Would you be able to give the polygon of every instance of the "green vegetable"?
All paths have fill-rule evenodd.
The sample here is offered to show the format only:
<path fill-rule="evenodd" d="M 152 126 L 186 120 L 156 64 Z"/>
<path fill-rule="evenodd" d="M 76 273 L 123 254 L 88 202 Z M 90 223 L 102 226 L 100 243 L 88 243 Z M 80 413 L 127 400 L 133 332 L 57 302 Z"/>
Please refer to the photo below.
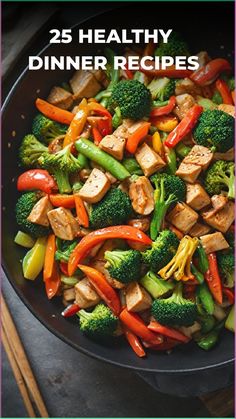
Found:
<path fill-rule="evenodd" d="M 209 334 L 205 335 L 198 340 L 197 341 L 197 345 L 202 349 L 207 350 L 205 351 L 212 349 L 216 344 L 218 340 L 218 333 L 214 330 L 212 330 Z"/>
<path fill-rule="evenodd" d="M 122 165 L 126 168 L 131 175 L 136 174 L 134 175 L 142 176 L 143 174 L 143 172 L 140 166 L 135 158 L 133 158 L 129 157 L 131 158 L 126 158 L 122 161 Z"/>
<path fill-rule="evenodd" d="M 163 230 L 158 236 L 156 240 L 152 243 L 152 247 L 144 252 L 142 254 L 144 264 L 148 266 L 151 271 L 156 272 L 166 265 L 172 258 L 176 252 L 179 244 L 179 241 L 176 235 L 172 231 L 168 230 Z"/>
<path fill-rule="evenodd" d="M 214 316 L 209 315 L 202 317 L 200 322 L 201 324 L 201 332 L 204 334 L 206 334 L 210 332 L 214 327 L 216 323 Z"/>
<path fill-rule="evenodd" d="M 211 99 L 213 103 L 215 103 L 217 105 L 224 103 L 223 102 L 222 96 L 221 96 L 220 92 L 216 89 L 213 94 L 212 99 Z"/>
<path fill-rule="evenodd" d="M 205 176 L 204 181 L 205 188 L 210 195 L 219 194 L 223 191 L 227 191 L 229 199 L 234 199 L 235 195 L 235 188 L 234 184 L 235 180 L 234 171 L 234 163 L 221 160 L 218 160 L 210 166 L 210 167 L 206 172 Z"/>
<path fill-rule="evenodd" d="M 134 120 L 138 120 L 149 116 L 151 109 L 151 95 L 149 90 L 145 86 L 145 85 L 136 80 L 122 80 L 117 83 L 113 88 L 111 97 L 109 103 L 109 107 L 112 112 L 119 106 L 122 118 L 129 118 Z"/>
<path fill-rule="evenodd" d="M 36 240 L 36 241 L 34 245 L 26 254 L 23 260 L 22 266 L 23 268 L 23 272 L 24 278 L 28 279 L 29 280 L 35 280 L 42 270 L 43 269 L 46 250 L 47 238 L 45 237 L 41 237 Z"/>
<path fill-rule="evenodd" d="M 201 106 L 203 107 L 204 111 L 209 110 L 211 110 L 216 109 L 216 105 L 212 100 L 199 96 L 197 98 L 197 103 Z"/>
<path fill-rule="evenodd" d="M 72 190 L 69 180 L 69 175 L 78 171 L 81 170 L 80 161 L 70 152 L 71 146 L 69 145 L 64 148 L 56 153 L 52 154 L 48 153 L 44 153 L 39 159 L 38 161 L 41 167 L 47 170 L 55 176 L 57 183 L 60 194 L 66 193 L 70 193 Z"/>
<path fill-rule="evenodd" d="M 89 168 L 89 161 L 86 156 L 82 155 L 84 154 L 79 153 L 77 157 L 77 159 L 81 168 L 81 169 L 88 168 Z"/>
<path fill-rule="evenodd" d="M 196 251 L 198 258 L 198 264 L 200 272 L 204 274 L 208 269 L 209 268 L 209 264 L 207 256 L 205 251 L 203 247 L 199 244 Z"/>
<path fill-rule="evenodd" d="M 34 135 L 30 134 L 28 134 L 23 138 L 19 151 L 19 156 L 20 162 L 22 166 L 30 167 L 34 167 L 38 165 L 38 160 L 41 155 L 46 152 L 48 152 L 48 148 L 43 144 L 37 140 L 37 139 Z"/>
<path fill-rule="evenodd" d="M 157 299 L 153 301 L 152 306 L 151 312 L 155 319 L 161 323 L 161 324 L 173 326 L 177 325 L 180 326 L 191 326 L 195 321 L 197 317 L 197 309 L 196 305 L 193 301 L 186 299 L 182 296 L 182 283 L 179 282 L 170 298 L 164 299 Z"/>
<path fill-rule="evenodd" d="M 89 159 L 95 162 L 108 171 L 115 177 L 119 180 L 123 180 L 130 176 L 130 174 L 124 166 L 114 158 L 110 155 L 102 150 L 89 140 L 82 138 L 80 138 L 75 144 L 77 150 L 84 155 Z"/>
<path fill-rule="evenodd" d="M 114 316 L 111 310 L 106 306 L 102 304 L 98 304 L 92 312 L 88 312 L 84 310 L 80 310 L 77 315 L 79 316 L 80 322 L 80 327 L 81 331 L 88 335 L 89 337 L 94 338 L 102 338 L 107 337 L 113 335 L 118 325 L 118 317 Z"/>
<path fill-rule="evenodd" d="M 229 249 L 229 251 L 225 252 L 217 252 L 217 260 L 221 278 L 222 278 L 226 287 L 233 288 L 235 284 L 234 271 L 235 262 L 233 249 Z"/>
<path fill-rule="evenodd" d="M 175 151 L 178 156 L 182 158 L 186 157 L 189 153 L 191 151 L 191 147 L 185 145 L 185 144 L 181 142 L 175 147 Z"/>
<path fill-rule="evenodd" d="M 162 101 L 156 100 L 154 101 L 153 102 L 153 108 L 160 107 L 162 107 L 168 105 L 169 101 L 170 100 Z"/>
<path fill-rule="evenodd" d="M 235 88 L 235 80 L 233 76 L 229 76 L 225 74 L 222 74 L 221 76 L 221 80 L 222 79 L 227 83 L 227 87 L 228 86 L 230 91 L 234 90 Z"/>
<path fill-rule="evenodd" d="M 29 235 L 19 230 L 16 235 L 14 241 L 17 244 L 23 247 L 28 248 L 32 248 L 35 243 L 35 240 Z"/>
<path fill-rule="evenodd" d="M 114 129 L 117 129 L 122 123 L 122 117 L 120 107 L 116 107 L 118 108 L 115 108 L 114 114 L 112 118 L 112 125 Z"/>
<path fill-rule="evenodd" d="M 133 79 L 139 81 L 139 82 L 144 84 L 146 86 L 148 82 L 148 78 L 143 72 L 137 71 L 134 74 L 134 75 Z"/>
<path fill-rule="evenodd" d="M 132 215 L 132 205 L 128 195 L 123 192 L 120 189 L 116 188 L 114 189 L 110 189 L 103 199 L 97 203 L 93 205 L 89 215 L 90 225 L 93 229 L 97 229 L 113 225 L 121 225 L 127 222 L 127 221 Z"/>
<path fill-rule="evenodd" d="M 197 287 L 197 295 L 202 305 L 202 306 L 207 313 L 211 315 L 214 313 L 215 306 L 214 301 L 212 295 L 209 290 L 206 284 L 204 283 Z"/>
<path fill-rule="evenodd" d="M 225 152 L 234 146 L 234 117 L 220 110 L 216 109 L 214 110 L 208 110 L 203 112 L 200 116 L 197 124 L 193 131 L 193 136 L 194 140 L 197 144 L 211 148 L 212 146 L 217 151 L 221 152 Z"/>
<path fill-rule="evenodd" d="M 79 280 L 78 277 L 74 276 L 68 277 L 64 275 L 61 275 L 61 282 L 64 284 L 72 287 L 77 284 Z"/>
<path fill-rule="evenodd" d="M 234 304 L 231 308 L 226 320 L 225 325 L 226 329 L 227 329 L 232 332 L 236 331 L 235 330 L 235 308 Z"/>
<path fill-rule="evenodd" d="M 148 271 L 144 277 L 140 280 L 140 283 L 149 293 L 155 299 L 163 296 L 170 292 L 170 290 L 172 290 L 174 286 L 172 282 L 168 281 L 166 281 L 160 278 L 151 271 Z"/>
<path fill-rule="evenodd" d="M 157 99 L 162 102 L 164 101 L 168 101 L 168 100 L 171 96 L 175 95 L 175 87 L 176 83 L 174 79 L 170 79 L 166 77 L 162 77 L 164 78 L 160 78 L 154 79 L 152 80 L 147 87 L 150 91 L 153 99 Z M 154 101 L 154 106 L 156 106 Z"/>
<path fill-rule="evenodd" d="M 32 132 L 39 141 L 43 141 L 47 144 L 49 144 L 52 140 L 61 135 L 65 135 L 67 131 L 68 127 L 67 125 L 64 125 L 57 122 L 51 120 L 40 113 L 36 115 L 37 116 L 33 119 L 32 128 Z"/>
<path fill-rule="evenodd" d="M 66 262 L 66 264 L 69 260 L 70 255 L 78 243 L 77 241 L 72 241 L 62 240 L 58 238 L 57 239 L 57 249 L 55 253 L 55 260 L 58 261 Z"/>
<path fill-rule="evenodd" d="M 26 233 L 35 238 L 48 235 L 50 230 L 46 227 L 31 222 L 27 220 L 27 219 L 35 205 L 42 196 L 40 193 L 34 192 L 28 192 L 21 195 L 17 202 L 15 210 L 16 212 L 16 219 L 17 223 L 22 230 Z"/>
<path fill-rule="evenodd" d="M 202 284 L 204 282 L 204 278 L 203 274 L 199 271 L 198 270 L 195 266 L 196 265 L 191 264 L 191 271 L 192 273 L 200 284 Z"/>
<path fill-rule="evenodd" d="M 106 48 L 105 50 L 105 54 L 107 58 L 108 63 L 107 66 L 107 72 L 108 77 L 110 80 L 108 87 L 104 90 L 98 93 L 95 98 L 98 101 L 105 107 L 109 106 L 108 105 L 110 96 L 115 85 L 118 83 L 119 79 L 119 69 L 114 69 L 114 58 L 115 54 L 110 48 Z"/>
<path fill-rule="evenodd" d="M 121 250 L 117 249 L 119 250 L 105 251 L 104 257 L 107 262 L 104 267 L 108 269 L 110 275 L 114 278 L 123 283 L 128 283 L 139 279 L 140 274 L 142 257 L 141 258 L 141 253 L 136 250 L 128 249 L 130 250 Z"/>
<path fill-rule="evenodd" d="M 189 52 L 188 47 L 186 43 L 182 38 L 180 34 L 175 32 L 172 32 L 168 39 L 168 43 L 160 42 L 154 54 L 161 57 L 165 56 L 169 56 L 173 57 L 178 56 L 189 56 Z"/>
<path fill-rule="evenodd" d="M 184 201 L 186 193 L 186 186 L 184 182 L 180 178 L 176 176 L 163 173 L 157 173 L 151 177 L 151 181 L 153 182 L 155 186 L 154 197 L 155 205 L 151 223 L 150 228 L 150 235 L 152 240 L 155 240 L 160 229 L 166 213 L 170 207 L 174 204 L 179 201 Z"/>

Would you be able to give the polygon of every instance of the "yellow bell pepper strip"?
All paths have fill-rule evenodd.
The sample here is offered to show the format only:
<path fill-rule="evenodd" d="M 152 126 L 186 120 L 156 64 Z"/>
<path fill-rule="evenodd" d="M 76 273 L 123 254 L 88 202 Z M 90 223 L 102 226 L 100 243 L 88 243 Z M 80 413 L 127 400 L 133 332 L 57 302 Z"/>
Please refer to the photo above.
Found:
<path fill-rule="evenodd" d="M 52 105 L 44 100 L 37 98 L 35 104 L 37 109 L 45 116 L 55 121 L 63 124 L 70 125 L 70 124 L 73 119 L 75 115 L 71 112 L 62 109 L 53 105 Z"/>
<path fill-rule="evenodd" d="M 212 84 L 218 77 L 222 72 L 227 72 L 231 71 L 231 66 L 229 62 L 225 59 L 219 58 L 212 60 L 202 67 L 190 75 L 190 79 L 195 83 L 201 86 L 206 86 Z"/>
<path fill-rule="evenodd" d="M 63 148 L 70 144 L 74 143 L 75 141 L 83 131 L 85 124 L 87 120 L 88 112 L 88 107 L 87 100 L 83 99 L 79 105 L 77 109 L 77 112 L 74 117 L 68 129 L 63 142 Z"/>
<path fill-rule="evenodd" d="M 175 116 L 171 115 L 163 115 L 163 116 L 152 118 L 151 121 L 152 125 L 153 125 L 159 130 L 165 132 L 170 132 L 177 127 L 178 123 L 178 119 Z"/>
<path fill-rule="evenodd" d="M 157 131 L 153 134 L 152 139 L 152 146 L 155 152 L 161 156 L 163 159 L 164 157 L 164 150 L 160 135 L 158 131 Z"/>
<path fill-rule="evenodd" d="M 125 225 L 120 225 L 116 226 L 112 226 L 97 230 L 90 233 L 81 240 L 72 252 L 69 259 L 68 266 L 68 272 L 69 276 L 73 275 L 76 269 L 78 264 L 87 256 L 92 248 L 98 244 L 105 240 L 110 239 L 118 238 L 142 243 L 147 245 L 151 245 L 152 241 L 147 235 L 137 228 Z"/>
<path fill-rule="evenodd" d="M 23 260 L 22 266 L 23 268 L 23 272 L 24 278 L 28 279 L 29 280 L 35 280 L 42 270 L 43 269 L 46 250 L 47 238 L 45 237 L 41 237 L 36 240 L 36 241 L 34 245 L 26 254 Z"/>
<path fill-rule="evenodd" d="M 139 144 L 143 138 L 147 135 L 151 124 L 148 122 L 143 122 L 143 124 L 129 136 L 127 141 L 126 144 L 126 149 L 129 153 L 134 154 L 136 151 Z"/>
<path fill-rule="evenodd" d="M 14 242 L 19 245 L 26 248 L 32 248 L 35 243 L 35 239 L 34 239 L 29 235 L 21 231 L 18 231 L 15 237 Z"/>
<path fill-rule="evenodd" d="M 47 242 L 45 258 L 44 262 L 43 277 L 44 282 L 45 282 L 52 277 L 53 270 L 54 266 L 54 260 L 56 249 L 56 238 L 54 234 L 50 234 L 48 237 Z"/>

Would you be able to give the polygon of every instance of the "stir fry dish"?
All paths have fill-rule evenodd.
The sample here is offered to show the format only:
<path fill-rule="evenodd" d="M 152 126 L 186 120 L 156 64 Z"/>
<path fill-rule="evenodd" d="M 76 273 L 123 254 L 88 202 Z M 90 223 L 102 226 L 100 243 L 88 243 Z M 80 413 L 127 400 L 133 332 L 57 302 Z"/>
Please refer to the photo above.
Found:
<path fill-rule="evenodd" d="M 171 352 L 175 347 L 194 341 L 202 350 L 209 350 L 216 345 L 224 329 L 234 332 L 234 108 L 235 86 L 230 63 L 225 58 L 210 58 L 205 50 L 198 53 L 199 69 L 195 72 L 170 68 L 166 70 L 115 70 L 113 64 L 115 53 L 107 48 L 108 70 L 76 71 L 68 82 L 52 88 L 47 98 L 37 98 L 31 132 L 24 137 L 19 148 L 19 160 L 22 171 L 17 181 L 19 195 L 16 206 L 16 219 L 19 230 L 15 238 L 15 243 L 28 249 L 22 261 L 23 276 L 28 280 L 35 280 L 42 271 L 47 298 L 61 298 L 64 307 L 62 313 L 66 322 L 73 315 L 82 333 L 105 344 L 108 339 L 126 339 L 138 357 L 145 357 L 147 350 Z M 143 51 L 136 48 L 135 55 L 187 55 L 190 49 L 179 34 L 174 34 L 168 44 L 148 44 Z M 125 49 L 124 55 L 135 53 Z"/>

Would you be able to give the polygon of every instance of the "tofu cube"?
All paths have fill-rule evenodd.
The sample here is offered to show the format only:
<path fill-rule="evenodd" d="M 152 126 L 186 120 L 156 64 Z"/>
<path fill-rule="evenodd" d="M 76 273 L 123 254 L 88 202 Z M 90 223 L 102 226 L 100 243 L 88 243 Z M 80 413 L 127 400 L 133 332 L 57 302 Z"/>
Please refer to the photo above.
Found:
<path fill-rule="evenodd" d="M 201 167 L 203 169 L 201 170 L 206 170 L 213 158 L 213 152 L 209 149 L 206 147 L 198 145 L 195 145 L 184 159 L 183 162 L 186 164 L 195 164 Z"/>
<path fill-rule="evenodd" d="M 28 217 L 27 220 L 33 223 L 41 225 L 47 227 L 49 226 L 48 212 L 52 210 L 54 208 L 53 207 L 47 195 L 46 197 L 43 197 L 35 204 Z"/>
<path fill-rule="evenodd" d="M 109 189 L 111 184 L 109 180 L 105 174 L 100 170 L 96 168 L 94 168 L 83 186 L 80 190 L 78 194 L 84 200 L 89 203 L 94 203 L 98 202 L 102 199 Z"/>
<path fill-rule="evenodd" d="M 184 160 L 183 160 L 180 165 L 175 174 L 185 181 L 191 183 L 191 184 L 195 183 L 196 180 L 201 172 L 201 167 L 197 165 L 193 164 L 185 164 Z"/>
<path fill-rule="evenodd" d="M 122 161 L 125 147 L 126 139 L 119 136 L 120 137 L 117 137 L 113 134 L 109 135 L 106 135 L 101 141 L 99 145 L 100 148 L 117 159 Z"/>
<path fill-rule="evenodd" d="M 144 288 L 140 286 L 138 282 L 133 282 L 128 285 L 128 286 L 126 290 L 126 303 L 128 311 L 136 312 L 143 311 L 151 307 L 152 302 L 152 298 L 151 297 Z"/>
<path fill-rule="evenodd" d="M 210 197 L 209 196 L 205 190 L 200 184 L 196 183 L 197 184 L 187 184 L 186 201 L 187 205 L 196 210 L 199 210 L 203 208 L 211 203 Z"/>
<path fill-rule="evenodd" d="M 89 98 L 93 97 L 98 93 L 101 88 L 101 85 L 96 79 L 91 72 L 82 70 L 77 70 L 74 74 L 70 82 L 71 87 L 74 94 L 74 100 L 79 100 L 83 98 Z"/>
<path fill-rule="evenodd" d="M 78 222 L 72 214 L 70 210 L 62 207 L 59 207 L 48 212 L 48 217 L 53 231 L 56 236 L 64 240 L 72 240 L 76 237 L 80 230 L 80 226 L 79 226 Z"/>
<path fill-rule="evenodd" d="M 199 237 L 205 235 L 209 233 L 211 229 L 208 225 L 200 223 L 201 222 L 196 222 L 189 232 L 189 235 L 192 237 Z"/>
<path fill-rule="evenodd" d="M 177 203 L 175 207 L 171 210 L 167 216 L 167 220 L 177 228 L 185 234 L 189 232 L 198 219 L 198 214 L 191 208 L 186 204 L 184 203 Z"/>
<path fill-rule="evenodd" d="M 65 302 L 71 302 L 75 300 L 75 290 L 73 286 L 72 288 L 70 288 L 63 290 L 63 298 Z"/>
<path fill-rule="evenodd" d="M 235 209 L 234 203 L 232 201 L 228 201 L 222 209 L 216 212 L 215 210 L 211 210 L 207 212 L 202 213 L 202 217 L 204 221 L 212 227 L 224 233 L 227 231 L 233 222 L 235 217 L 234 213 Z"/>
<path fill-rule="evenodd" d="M 80 308 L 84 309 L 87 308 L 92 307 L 99 303 L 100 299 L 99 295 L 97 293 L 91 285 L 88 279 L 84 278 L 76 284 L 74 288 L 75 290 L 75 300 L 76 304 L 78 304 Z"/>
<path fill-rule="evenodd" d="M 207 254 L 218 251 L 230 248 L 228 243 L 221 232 L 216 232 L 211 234 L 201 236 L 200 239 L 202 245 L 204 249 Z"/>
<path fill-rule="evenodd" d="M 50 92 L 49 97 L 48 95 L 47 101 L 53 105 L 66 110 L 72 107 L 73 103 L 73 96 L 72 94 L 61 87 L 57 86 L 54 86 Z"/>
<path fill-rule="evenodd" d="M 161 169 L 166 165 L 162 158 L 150 147 L 145 143 L 143 143 L 137 150 L 135 154 L 135 157 L 142 169 L 145 175 L 145 176 L 149 177 L 150 176 L 154 173 Z"/>

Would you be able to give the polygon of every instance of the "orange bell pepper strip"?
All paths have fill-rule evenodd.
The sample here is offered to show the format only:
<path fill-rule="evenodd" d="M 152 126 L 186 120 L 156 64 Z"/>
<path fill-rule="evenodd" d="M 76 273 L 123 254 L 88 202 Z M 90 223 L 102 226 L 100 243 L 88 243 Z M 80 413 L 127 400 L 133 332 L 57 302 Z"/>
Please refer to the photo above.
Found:
<path fill-rule="evenodd" d="M 56 207 L 61 207 L 70 209 L 75 207 L 75 200 L 73 195 L 66 195 L 58 194 L 52 195 L 54 194 L 50 195 L 49 194 L 49 199 L 52 205 Z"/>
<path fill-rule="evenodd" d="M 212 294 L 217 303 L 222 304 L 223 300 L 222 284 L 218 269 L 216 254 L 215 253 L 211 253 L 207 255 L 207 256 L 209 264 L 209 268 L 205 274 L 205 279 Z"/>
<path fill-rule="evenodd" d="M 89 219 L 88 214 L 85 207 L 84 203 L 80 196 L 77 194 L 75 194 L 74 197 L 75 206 L 76 210 L 76 213 L 79 224 L 86 228 L 90 227 L 89 226 Z"/>
<path fill-rule="evenodd" d="M 117 238 L 129 240 L 139 242 L 147 245 L 151 245 L 152 241 L 147 235 L 140 230 L 134 227 L 125 225 L 119 225 L 117 226 L 112 226 L 97 230 L 90 233 L 81 240 L 72 252 L 68 264 L 68 270 L 69 276 L 72 276 L 76 269 L 78 264 L 86 257 L 91 249 L 98 244 L 105 240 L 110 239 Z"/>
<path fill-rule="evenodd" d="M 85 124 L 87 120 L 88 112 L 87 100 L 83 99 L 79 105 L 77 109 L 77 113 L 75 115 L 68 129 L 63 142 L 63 147 L 65 147 L 70 144 L 74 143 L 76 139 L 78 139 L 79 136 L 82 132 L 84 128 Z"/>
<path fill-rule="evenodd" d="M 39 98 L 37 98 L 35 104 L 37 109 L 45 116 L 55 121 L 63 124 L 70 125 L 70 124 L 73 119 L 75 115 L 71 112 L 62 109 L 51 104 L 46 101 Z"/>
<path fill-rule="evenodd" d="M 54 261 L 53 270 L 51 277 L 46 279 L 45 283 L 45 287 L 48 299 L 50 299 L 56 295 L 57 295 L 58 292 L 61 284 L 61 281 L 59 271 L 57 266 L 56 261 Z"/>
<path fill-rule="evenodd" d="M 178 78 L 185 78 L 190 76 L 193 72 L 194 71 L 188 70 L 178 70 L 174 67 L 176 66 L 171 66 L 166 69 L 156 69 L 155 70 L 153 61 L 148 61 L 147 59 L 146 64 L 152 68 L 148 69 L 144 69 L 144 68 L 140 66 L 139 70 L 148 76 L 155 77 L 160 78 L 158 77 Z"/>
<path fill-rule="evenodd" d="M 117 293 L 111 286 L 107 281 L 105 277 L 102 273 L 95 269 L 89 266 L 83 265 L 78 265 L 79 269 L 84 273 L 98 294 L 101 298 L 108 306 L 116 316 L 119 316 L 121 309 L 120 299 L 119 298 Z"/>
<path fill-rule="evenodd" d="M 135 153 L 138 146 L 141 141 L 148 133 L 151 123 L 147 122 L 144 122 L 136 131 L 129 136 L 126 144 L 126 148 L 129 153 L 133 154 Z"/>
<path fill-rule="evenodd" d="M 47 243 L 45 256 L 43 274 L 43 278 L 44 282 L 52 276 L 54 263 L 54 258 L 56 250 L 56 238 L 54 234 L 51 234 L 48 236 Z"/>
<path fill-rule="evenodd" d="M 231 93 L 227 84 L 224 80 L 220 79 L 219 78 L 216 82 L 216 87 L 220 94 L 222 98 L 224 104 L 234 105 L 233 100 L 231 94 Z"/>
<path fill-rule="evenodd" d="M 120 319 L 123 324 L 133 333 L 137 336 L 154 345 L 158 345 L 158 344 L 162 343 L 162 338 L 157 335 L 148 329 L 141 317 L 134 313 L 128 311 L 125 307 L 120 314 Z"/>
<path fill-rule="evenodd" d="M 96 102 L 89 102 L 88 105 L 88 109 L 90 112 L 94 112 L 94 113 L 102 116 L 106 116 L 112 120 L 112 116 L 108 110 L 100 104 Z"/>
<path fill-rule="evenodd" d="M 231 66 L 229 62 L 225 59 L 219 58 L 212 60 L 209 62 L 204 66 L 194 72 L 190 77 L 191 80 L 195 83 L 201 86 L 206 86 L 214 82 L 221 73 L 226 71 L 231 71 Z"/>
<path fill-rule="evenodd" d="M 93 127 L 92 130 L 92 132 L 94 140 L 95 145 L 98 145 L 101 141 L 103 137 L 101 133 L 100 132 L 97 127 Z"/>
<path fill-rule="evenodd" d="M 146 354 L 140 341 L 138 337 L 132 332 L 127 328 L 125 326 L 121 327 L 123 328 L 124 334 L 131 347 L 137 356 L 141 358 L 146 356 Z"/>
<path fill-rule="evenodd" d="M 148 329 L 154 332 L 156 332 L 162 335 L 176 340 L 183 343 L 188 343 L 190 340 L 190 338 L 185 335 L 181 332 L 173 328 L 172 328 L 162 325 L 156 321 L 152 320 L 148 326 Z"/>

